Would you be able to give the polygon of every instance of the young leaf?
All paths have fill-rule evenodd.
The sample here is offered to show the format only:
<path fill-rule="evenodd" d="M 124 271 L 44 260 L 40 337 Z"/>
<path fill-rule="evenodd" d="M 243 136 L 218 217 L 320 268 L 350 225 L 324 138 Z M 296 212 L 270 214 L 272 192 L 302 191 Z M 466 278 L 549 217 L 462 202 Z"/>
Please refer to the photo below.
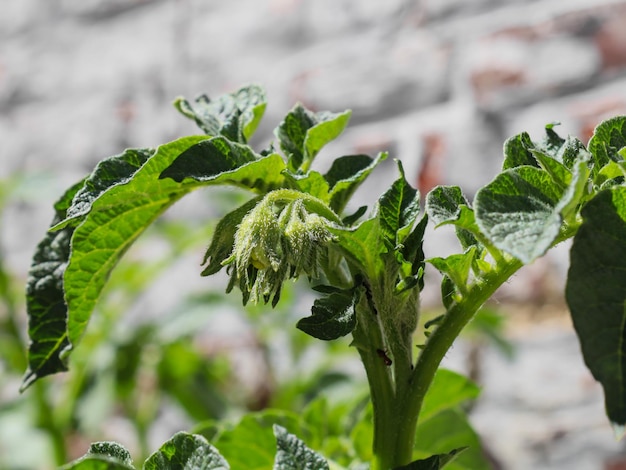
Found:
<path fill-rule="evenodd" d="M 183 432 L 178 432 L 147 459 L 143 467 L 144 470 L 176 470 L 180 469 L 207 470 L 229 470 L 230 466 L 227 462 L 220 454 L 204 437 Z"/>
<path fill-rule="evenodd" d="M 405 178 L 403 169 L 400 161 L 398 161 L 398 168 L 401 176 L 392 185 L 380 198 L 378 204 L 378 216 L 382 237 L 385 242 L 391 249 L 398 245 L 402 244 L 411 231 L 420 211 L 420 199 L 418 191 L 409 185 Z"/>
<path fill-rule="evenodd" d="M 504 160 L 502 170 L 505 170 L 522 166 L 532 166 L 537 167 L 539 166 L 531 151 L 535 146 L 528 133 L 524 132 L 520 134 L 510 138 L 504 143 Z"/>
<path fill-rule="evenodd" d="M 594 134 L 590 140 L 588 146 L 588 151 L 592 154 L 594 163 L 593 173 L 594 177 L 607 164 L 611 161 L 619 162 L 623 160 L 622 156 L 618 153 L 622 148 L 626 146 L 626 116 L 619 116 L 604 121 L 594 129 Z"/>
<path fill-rule="evenodd" d="M 351 112 L 335 113 L 323 112 L 315 113 L 298 104 L 288 113 L 275 132 L 281 148 L 288 158 L 288 167 L 294 173 L 299 171 L 306 173 L 315 157 L 322 147 L 340 135 L 347 125 Z"/>
<path fill-rule="evenodd" d="M 126 448 L 114 442 L 98 442 L 92 444 L 86 455 L 62 467 L 62 470 L 135 470 L 130 454 Z"/>
<path fill-rule="evenodd" d="M 626 268 L 626 187 L 617 187 L 597 194 L 582 210 L 583 222 L 575 237 L 570 256 L 571 260 L 566 287 L 566 296 L 585 362 L 594 376 L 604 387 L 606 409 L 609 419 L 616 425 L 622 426 L 626 424 L 626 348 L 624 340 L 624 325 L 626 321 L 626 278 L 623 273 Z"/>
<path fill-rule="evenodd" d="M 460 453 L 467 449 L 467 447 L 460 447 L 462 448 L 455 449 L 445 454 L 437 454 L 425 459 L 412 462 L 411 464 L 396 468 L 393 470 L 439 470 L 455 459 Z"/>
<path fill-rule="evenodd" d="M 297 328 L 313 337 L 324 340 L 335 340 L 352 332 L 356 325 L 356 316 L 355 307 L 359 300 L 360 296 L 360 291 L 345 293 L 333 293 L 326 297 L 316 300 L 312 308 L 312 315 L 298 321 Z"/>
<path fill-rule="evenodd" d="M 433 220 L 436 226 L 451 224 L 455 224 L 455 231 L 463 249 L 467 249 L 474 245 L 482 251 L 482 246 L 477 240 L 474 233 L 478 231 L 473 212 L 469 205 L 469 203 L 458 186 L 439 186 L 431 190 L 427 195 L 425 205 L 426 212 L 431 220 Z"/>
<path fill-rule="evenodd" d="M 260 86 L 250 85 L 230 94 L 221 95 L 213 101 L 204 95 L 196 99 L 194 104 L 181 97 L 174 102 L 174 106 L 185 116 L 194 120 L 205 133 L 211 136 L 222 135 L 233 142 L 246 143 L 256 129 L 266 109 L 266 96 L 264 91 Z"/>
<path fill-rule="evenodd" d="M 461 254 L 452 254 L 445 258 L 437 257 L 429 259 L 428 261 L 443 274 L 447 275 L 454 283 L 460 292 L 464 292 L 467 285 L 472 264 L 475 259 L 477 250 L 475 246 L 472 246 L 463 253 Z"/>
<path fill-rule="evenodd" d="M 545 253 L 559 234 L 562 221 L 559 204 L 564 191 L 553 183 L 548 173 L 538 168 L 523 166 L 505 171 L 497 176 L 492 182 L 479 190 L 475 197 L 476 221 L 481 230 L 495 246 L 513 255 L 525 263 L 529 263 Z"/>
<path fill-rule="evenodd" d="M 388 153 L 382 152 L 374 159 L 365 155 L 353 155 L 340 157 L 333 161 L 332 166 L 324 176 L 330 188 L 330 206 L 335 212 L 339 213 L 343 211 L 347 203 L 360 185 L 369 175 L 377 165 L 388 157 Z"/>
<path fill-rule="evenodd" d="M 321 456 L 307 447 L 305 443 L 294 435 L 287 432 L 286 429 L 278 425 L 274 425 L 274 433 L 276 437 L 277 447 L 277 451 L 273 468 L 275 470 L 329 470 L 328 462 Z"/>

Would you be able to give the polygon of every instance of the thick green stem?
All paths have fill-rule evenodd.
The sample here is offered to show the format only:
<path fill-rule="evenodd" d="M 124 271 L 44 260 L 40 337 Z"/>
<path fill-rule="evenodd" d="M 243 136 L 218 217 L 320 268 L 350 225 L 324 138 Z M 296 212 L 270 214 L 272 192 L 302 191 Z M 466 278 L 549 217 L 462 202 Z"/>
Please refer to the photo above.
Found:
<path fill-rule="evenodd" d="M 356 328 L 353 332 L 354 344 L 357 348 L 364 366 L 367 375 L 373 409 L 374 421 L 374 431 L 373 452 L 376 460 L 372 464 L 371 470 L 383 470 L 391 462 L 394 436 L 393 427 L 395 396 L 392 374 L 384 355 L 384 340 L 377 313 L 371 307 L 367 299 L 362 299 L 357 309 L 358 320 Z"/>
<path fill-rule="evenodd" d="M 467 294 L 458 302 L 451 306 L 441 323 L 428 340 L 414 368 L 410 384 L 404 401 L 407 405 L 405 410 L 407 425 L 416 426 L 419 413 L 425 396 L 439 366 L 445 355 L 462 330 L 473 317 L 479 308 L 492 296 L 494 292 L 522 266 L 522 261 L 507 257 L 501 261 L 495 269 L 471 287 Z"/>

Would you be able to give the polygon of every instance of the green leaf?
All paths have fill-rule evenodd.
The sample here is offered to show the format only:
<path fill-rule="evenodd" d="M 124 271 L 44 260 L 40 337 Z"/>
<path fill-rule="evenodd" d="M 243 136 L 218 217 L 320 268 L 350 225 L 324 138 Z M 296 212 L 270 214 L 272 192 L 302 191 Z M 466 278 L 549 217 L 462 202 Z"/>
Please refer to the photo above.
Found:
<path fill-rule="evenodd" d="M 417 459 L 426 459 L 435 454 L 448 454 L 465 447 L 466 449 L 446 466 L 446 470 L 488 470 L 492 467 L 484 455 L 479 438 L 470 425 L 464 413 L 455 408 L 450 408 L 441 412 L 426 420 L 420 420 L 416 433 L 416 444 L 413 457 Z"/>
<path fill-rule="evenodd" d="M 307 447 L 305 443 L 294 435 L 287 432 L 286 429 L 278 425 L 274 425 L 274 432 L 276 437 L 277 447 L 277 451 L 273 468 L 275 470 L 329 470 L 328 462 L 321 456 Z"/>
<path fill-rule="evenodd" d="M 311 195 L 327 203 L 330 201 L 329 187 L 328 183 L 322 174 L 316 171 L 310 171 L 305 174 L 294 174 L 286 170 L 283 175 L 290 181 L 292 185 L 300 191 Z"/>
<path fill-rule="evenodd" d="M 454 223 L 458 220 L 461 214 L 461 205 L 470 205 L 462 192 L 461 188 L 457 186 L 437 186 L 426 195 L 425 208 L 430 218 L 434 223 L 436 227 L 446 224 Z"/>
<path fill-rule="evenodd" d="M 297 328 L 310 335 L 318 339 L 327 340 L 333 340 L 345 336 L 353 331 L 356 325 L 356 314 L 355 309 L 360 297 L 360 293 L 358 290 L 353 293 L 333 293 L 326 297 L 315 300 L 312 310 L 312 315 L 298 321 Z"/>
<path fill-rule="evenodd" d="M 306 173 L 315 157 L 322 147 L 340 135 L 347 125 L 351 112 L 335 113 L 325 112 L 315 113 L 304 108 L 301 104 L 297 104 L 286 116 L 275 131 L 276 136 L 282 149 L 288 158 L 288 167 L 293 172 L 299 171 Z"/>
<path fill-rule="evenodd" d="M 378 216 L 381 233 L 383 239 L 389 248 L 393 248 L 403 243 L 411 231 L 420 212 L 420 199 L 418 191 L 409 185 L 405 178 L 403 169 L 400 161 L 398 161 L 398 168 L 401 175 L 381 197 L 378 203 Z"/>
<path fill-rule="evenodd" d="M 229 470 L 230 466 L 227 462 L 220 454 L 203 436 L 180 432 L 175 434 L 172 438 L 162 445 L 159 450 L 152 454 L 146 461 L 143 468 L 145 470 Z"/>
<path fill-rule="evenodd" d="M 531 151 L 535 146 L 528 133 L 524 132 L 520 134 L 510 138 L 504 143 L 504 160 L 502 170 L 505 170 L 515 168 L 522 166 L 531 166 L 538 167 L 538 164 Z"/>
<path fill-rule="evenodd" d="M 245 215 L 257 205 L 262 199 L 262 195 L 248 201 L 233 211 L 225 215 L 219 222 L 216 227 L 210 244 L 205 254 L 202 264 L 208 263 L 201 275 L 206 276 L 214 274 L 221 270 L 223 266 L 222 262 L 230 256 L 232 251 L 236 232 L 238 227 Z"/>
<path fill-rule="evenodd" d="M 267 156 L 232 169 L 232 170 L 197 177 L 197 183 L 187 183 L 196 187 L 208 185 L 216 185 L 221 184 L 237 186 L 250 190 L 259 194 L 264 194 L 273 190 L 280 188 L 284 185 L 285 178 L 283 172 L 285 165 L 281 156 L 277 154 L 271 154 Z"/>
<path fill-rule="evenodd" d="M 453 460 L 462 452 L 468 448 L 466 447 L 460 447 L 462 448 L 455 449 L 445 454 L 434 455 L 425 459 L 415 461 L 408 465 L 396 468 L 393 470 L 439 470 L 441 469 Z"/>
<path fill-rule="evenodd" d="M 337 245 L 348 259 L 357 264 L 364 273 L 371 279 L 375 279 L 383 274 L 385 270 L 385 260 L 381 257 L 386 253 L 392 253 L 402 267 L 404 260 L 414 264 L 413 275 L 417 272 L 423 257 L 421 249 L 421 239 L 426 222 L 415 223 L 419 215 L 420 203 L 418 192 L 406 182 L 401 164 L 397 162 L 401 175 L 383 195 L 379 198 L 372 216 L 355 227 L 332 227 L 328 228 L 336 237 Z"/>
<path fill-rule="evenodd" d="M 64 277 L 65 300 L 68 306 L 68 336 L 70 347 L 75 346 L 82 335 L 101 292 L 111 271 L 128 248 L 145 229 L 170 206 L 193 188 L 175 182 L 169 179 L 158 179 L 158 175 L 182 152 L 206 138 L 201 136 L 182 138 L 176 141 L 160 146 L 152 157 L 133 176 L 128 182 L 111 187 L 92 203 L 91 211 L 87 215 L 85 219 L 74 231 L 71 242 L 72 248 L 70 259 Z"/>
<path fill-rule="evenodd" d="M 562 162 L 564 161 L 557 157 L 566 141 L 566 140 L 561 137 L 554 131 L 554 126 L 561 124 L 556 122 L 550 123 L 545 126 L 545 130 L 546 134 L 543 140 L 540 144 L 535 146 L 539 149 L 544 153 Z"/>
<path fill-rule="evenodd" d="M 70 241 L 74 230 L 72 226 L 55 232 L 48 232 L 42 241 L 37 246 L 29 273 L 26 289 L 26 301 L 29 326 L 28 330 L 30 341 L 28 356 L 28 367 L 21 387 L 22 391 L 38 379 L 48 375 L 67 370 L 65 363 L 61 359 L 60 354 L 68 345 L 67 334 L 67 309 L 64 298 L 63 277 L 70 255 Z M 55 212 L 52 227 L 64 219 L 75 195 L 84 186 L 84 180 L 69 189 L 54 205 Z"/>
<path fill-rule="evenodd" d="M 533 167 L 523 166 L 505 171 L 497 176 L 492 182 L 479 190 L 475 198 L 476 220 L 479 227 L 495 246 L 513 255 L 525 263 L 529 263 L 546 252 L 559 234 L 562 222 L 560 200 L 563 195 L 562 189 L 555 185 L 547 172 Z"/>
<path fill-rule="evenodd" d="M 221 135 L 234 142 L 246 143 L 256 129 L 266 109 L 266 96 L 264 91 L 260 86 L 250 85 L 230 94 L 223 94 L 213 101 L 205 95 L 198 97 L 193 104 L 181 97 L 174 102 L 174 106 L 185 116 L 194 120 L 205 133 L 211 136 Z"/>
<path fill-rule="evenodd" d="M 383 273 L 385 266 L 381 256 L 388 251 L 388 250 L 381 241 L 379 223 L 375 216 L 362 222 L 358 226 L 349 228 L 330 226 L 329 231 L 336 237 L 335 241 L 337 245 L 348 260 L 356 264 L 363 272 L 367 273 L 371 278 L 375 278 Z"/>
<path fill-rule="evenodd" d="M 602 385 L 604 389 L 607 415 L 614 424 L 622 426 L 626 424 L 626 344 L 624 340 L 626 319 L 626 240 L 626 187 L 617 187 L 597 194 L 582 210 L 583 222 L 575 236 L 570 256 L 571 260 L 566 287 L 566 297 L 585 362 L 594 376 Z"/>
<path fill-rule="evenodd" d="M 114 442 L 98 442 L 92 444 L 87 454 L 71 463 L 62 467 L 63 470 L 135 470 L 130 454 L 126 448 Z"/>
<path fill-rule="evenodd" d="M 356 190 L 360 185 L 369 175 L 377 165 L 388 157 L 388 152 L 378 153 L 375 159 L 365 155 L 353 155 L 340 157 L 334 160 L 332 166 L 324 176 L 330 187 L 330 206 L 335 212 L 339 213 L 343 211 L 346 205 Z"/>
<path fill-rule="evenodd" d="M 186 182 L 193 185 L 189 180 L 196 180 L 196 186 L 212 184 L 229 184 L 249 189 L 262 194 L 283 186 L 285 165 L 281 156 L 275 153 L 265 156 L 257 155 L 248 146 L 230 142 L 222 137 L 215 137 L 197 144 L 183 152 L 160 174 L 159 178 L 171 178 L 178 182 Z"/>
<path fill-rule="evenodd" d="M 425 206 L 426 212 L 437 227 L 443 225 L 450 224 L 454 224 L 457 237 L 461 244 L 462 248 L 466 250 L 472 246 L 476 246 L 482 252 L 482 246 L 477 240 L 474 234 L 479 231 L 475 221 L 473 210 L 469 207 L 469 203 L 458 186 L 438 186 L 429 192 L 426 198 Z"/>
<path fill-rule="evenodd" d="M 611 161 L 621 162 L 623 159 L 619 152 L 622 148 L 626 146 L 626 116 L 619 116 L 604 121 L 595 128 L 594 134 L 590 140 L 588 146 L 588 151 L 592 154 L 594 165 L 593 172 L 594 178 L 602 168 Z"/>
<path fill-rule="evenodd" d="M 480 388 L 465 376 L 446 369 L 439 369 L 436 374 L 430 387 L 425 397 L 420 414 L 420 420 L 426 420 L 448 409 L 453 408 L 466 402 L 476 399 L 480 393 Z"/>
<path fill-rule="evenodd" d="M 220 453 L 226 458 L 233 470 L 265 470 L 272 467 L 276 453 L 276 441 L 273 431 L 273 425 L 277 423 L 293 432 L 301 432 L 299 416 L 285 411 L 267 410 L 263 412 L 245 415 L 234 428 L 222 431 L 213 442 L 220 449 Z"/>
<path fill-rule="evenodd" d="M 443 274 L 447 275 L 461 292 L 464 292 L 468 281 L 471 268 L 476 256 L 477 250 L 475 246 L 472 246 L 463 253 L 461 254 L 452 254 L 445 258 L 437 257 L 426 260 L 430 263 Z"/>
<path fill-rule="evenodd" d="M 547 154 L 539 151 L 534 151 L 533 154 L 541 166 L 551 177 L 553 182 L 562 188 L 566 188 L 571 181 L 572 175 L 566 166 Z"/>

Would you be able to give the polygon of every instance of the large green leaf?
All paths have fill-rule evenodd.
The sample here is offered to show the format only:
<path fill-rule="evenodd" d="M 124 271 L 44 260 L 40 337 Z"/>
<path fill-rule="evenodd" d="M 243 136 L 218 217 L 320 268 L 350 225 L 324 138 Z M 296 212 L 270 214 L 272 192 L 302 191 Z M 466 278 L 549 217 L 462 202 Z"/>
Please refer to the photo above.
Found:
<path fill-rule="evenodd" d="M 505 171 L 497 176 L 492 182 L 479 190 L 475 198 L 476 221 L 481 230 L 495 246 L 513 255 L 525 263 L 529 263 L 536 258 L 543 255 L 552 244 L 560 232 L 562 220 L 560 202 L 564 194 L 562 188 L 555 184 L 548 173 L 538 168 L 526 166 L 522 166 Z"/>
<path fill-rule="evenodd" d="M 626 269 L 626 187 L 617 187 L 597 194 L 582 210 L 583 222 L 576 235 L 571 250 L 571 259 L 566 288 L 566 296 L 585 361 L 594 376 L 604 387 L 607 416 L 615 425 L 626 426 L 626 277 L 624 273 Z"/>
<path fill-rule="evenodd" d="M 175 107 L 184 115 L 194 120 L 205 133 L 211 136 L 222 135 L 234 142 L 246 143 L 256 129 L 266 109 L 266 96 L 264 90 L 256 85 L 251 85 L 229 94 L 224 94 L 213 100 L 205 95 L 200 96 L 193 104 L 183 98 L 178 98 L 174 103 Z"/>
<path fill-rule="evenodd" d="M 107 158 L 101 161 L 90 175 L 85 179 L 83 187 L 77 192 L 72 201 L 72 205 L 68 209 L 63 225 L 74 222 L 77 223 L 91 210 L 91 206 L 94 200 L 113 186 L 124 183 L 129 180 L 132 176 L 154 153 L 155 149 L 127 149 L 122 154 Z"/>
<path fill-rule="evenodd" d="M 68 346 L 66 331 L 67 327 L 67 309 L 64 298 L 63 277 L 70 255 L 70 241 L 74 230 L 72 226 L 55 232 L 48 232 L 36 249 L 29 273 L 26 291 L 26 302 L 29 321 L 29 331 L 30 342 L 28 354 L 28 366 L 22 386 L 22 391 L 39 378 L 68 369 L 60 357 L 61 351 Z M 84 180 L 69 189 L 55 204 L 55 215 L 52 222 L 53 226 L 64 220 L 73 198 L 83 185 Z"/>
<path fill-rule="evenodd" d="M 82 335 L 101 292 L 111 271 L 128 248 L 145 229 L 160 215 L 175 202 L 191 190 L 194 186 L 180 184 L 170 179 L 159 179 L 158 175 L 181 153 L 206 138 L 202 136 L 194 136 L 180 139 L 159 147 L 153 156 L 126 183 L 113 186 L 94 201 L 85 219 L 74 231 L 71 242 L 72 249 L 69 263 L 65 271 L 64 279 L 65 299 L 68 306 L 68 338 L 71 348 L 78 342 Z"/>
<path fill-rule="evenodd" d="M 152 454 L 146 461 L 143 467 L 144 470 L 228 470 L 231 468 L 227 462 L 213 446 L 202 436 L 183 432 L 179 432 L 161 446 L 159 450 Z"/>
<path fill-rule="evenodd" d="M 300 171 L 307 172 L 313 160 L 322 147 L 340 135 L 347 125 L 351 112 L 335 113 L 325 112 L 315 113 L 305 108 L 301 104 L 297 104 L 286 116 L 275 131 L 281 148 L 288 158 L 288 168 L 294 172 Z"/>
<path fill-rule="evenodd" d="M 274 433 L 276 437 L 277 449 L 273 470 L 329 470 L 328 462 L 320 455 L 307 447 L 304 442 L 293 434 L 288 433 L 286 429 L 278 425 L 274 425 Z"/>

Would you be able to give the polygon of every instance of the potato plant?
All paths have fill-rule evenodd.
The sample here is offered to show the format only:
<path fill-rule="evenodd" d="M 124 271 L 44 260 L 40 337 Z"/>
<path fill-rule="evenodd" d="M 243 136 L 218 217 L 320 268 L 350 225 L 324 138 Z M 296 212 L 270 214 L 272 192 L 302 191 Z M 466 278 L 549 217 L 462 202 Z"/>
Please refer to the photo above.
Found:
<path fill-rule="evenodd" d="M 485 468 L 484 463 L 458 464 L 472 452 L 473 441 L 440 450 L 431 438 L 460 429 L 453 406 L 476 395 L 474 387 L 463 378 L 439 369 L 450 346 L 494 292 L 521 268 L 563 241 L 574 238 L 565 294 L 587 366 L 604 388 L 607 415 L 620 437 L 626 420 L 625 358 L 626 244 L 626 117 L 617 117 L 601 123 L 587 146 L 574 137 L 561 138 L 550 124 L 542 141 L 534 142 L 525 132 L 506 141 L 502 171 L 469 202 L 460 187 L 440 186 L 429 192 L 421 208 L 419 192 L 409 184 L 398 161 L 398 177 L 370 209 L 364 206 L 351 213 L 354 192 L 388 154 L 338 156 L 324 175 L 314 169 L 315 157 L 325 144 L 339 136 L 347 124 L 351 113 L 313 112 L 297 104 L 274 131 L 275 140 L 267 149 L 255 150 L 248 143 L 266 108 L 266 96 L 259 86 L 249 86 L 211 100 L 204 95 L 193 102 L 180 98 L 174 103 L 179 111 L 196 122 L 205 134 L 183 137 L 155 148 L 132 149 L 101 161 L 91 174 L 67 190 L 55 204 L 54 222 L 35 252 L 27 288 L 30 346 L 24 389 L 44 376 L 67 370 L 68 360 L 85 331 L 111 270 L 138 236 L 174 203 L 197 188 L 226 184 L 250 191 L 250 199 L 220 219 L 204 257 L 202 275 L 209 276 L 223 270 L 229 275 L 226 291 L 239 290 L 244 302 L 279 304 L 284 282 L 304 276 L 317 295 L 310 312 L 295 325 L 303 333 L 328 342 L 348 335 L 363 364 L 369 386 L 369 403 L 349 426 L 353 447 L 344 458 L 325 454 L 322 417 L 330 413 L 319 403 L 301 415 L 270 414 L 242 419 L 248 429 L 273 428 L 271 459 L 249 452 L 251 440 L 265 441 L 263 432 L 224 436 L 208 431 L 212 443 L 199 434 L 179 432 L 143 463 L 145 469 L 187 468 L 202 469 L 249 468 L 301 469 L 368 468 L 372 470 L 462 468 Z M 118 443 L 95 443 L 86 455 L 65 468 L 135 468 L 128 451 Z M 420 293 L 424 287 L 424 263 L 429 263 L 442 273 L 441 290 L 445 314 L 426 322 L 420 322 Z M 426 257 L 422 247 L 426 224 L 455 226 L 460 252 L 446 257 Z"/>

